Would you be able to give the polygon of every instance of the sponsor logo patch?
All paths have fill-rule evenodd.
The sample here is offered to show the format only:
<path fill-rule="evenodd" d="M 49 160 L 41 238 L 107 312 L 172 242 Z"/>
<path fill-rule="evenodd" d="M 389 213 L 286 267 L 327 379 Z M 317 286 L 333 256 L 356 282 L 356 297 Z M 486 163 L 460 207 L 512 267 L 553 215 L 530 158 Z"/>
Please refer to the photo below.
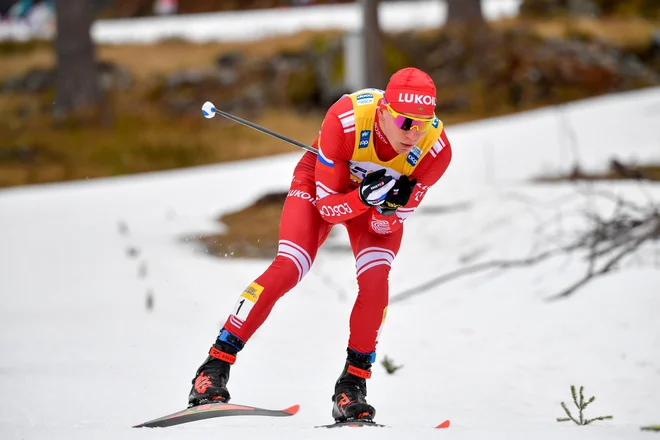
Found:
<path fill-rule="evenodd" d="M 391 229 L 389 224 L 388 221 L 384 220 L 380 220 L 374 219 L 372 216 L 371 228 L 372 226 L 373 231 L 377 233 L 382 235 L 386 235 L 391 233 Z"/>
<path fill-rule="evenodd" d="M 408 155 L 407 157 L 407 161 L 410 165 L 415 166 L 416 166 L 422 153 L 422 151 L 419 147 L 415 146 Z"/>
<path fill-rule="evenodd" d="M 331 217 L 344 215 L 349 214 L 353 212 L 348 203 L 343 203 L 338 205 L 330 206 L 323 206 L 320 210 L 321 215 L 327 217 Z"/>
<path fill-rule="evenodd" d="M 371 130 L 362 130 L 360 133 L 360 139 L 358 148 L 360 149 L 368 147 L 370 140 L 371 134 Z"/>
<path fill-rule="evenodd" d="M 305 191 L 299 190 L 290 190 L 287 196 L 290 197 L 296 197 L 308 201 L 314 205 L 316 205 L 316 202 L 312 195 Z"/>
<path fill-rule="evenodd" d="M 374 94 L 365 93 L 356 96 L 356 101 L 358 106 L 370 104 L 373 104 L 374 100 Z"/>
<path fill-rule="evenodd" d="M 412 103 L 416 104 L 425 105 L 431 105 L 436 106 L 436 97 L 428 95 L 424 95 L 409 93 L 399 93 L 398 102 Z"/>

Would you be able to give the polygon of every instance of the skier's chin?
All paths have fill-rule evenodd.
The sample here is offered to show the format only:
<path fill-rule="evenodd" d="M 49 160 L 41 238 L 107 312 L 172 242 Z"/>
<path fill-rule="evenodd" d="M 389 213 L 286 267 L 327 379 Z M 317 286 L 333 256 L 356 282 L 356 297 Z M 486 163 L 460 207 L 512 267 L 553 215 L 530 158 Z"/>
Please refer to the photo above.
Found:
<path fill-rule="evenodd" d="M 399 142 L 398 144 L 397 153 L 402 154 L 406 154 L 410 152 L 414 146 L 414 144 L 404 143 Z"/>

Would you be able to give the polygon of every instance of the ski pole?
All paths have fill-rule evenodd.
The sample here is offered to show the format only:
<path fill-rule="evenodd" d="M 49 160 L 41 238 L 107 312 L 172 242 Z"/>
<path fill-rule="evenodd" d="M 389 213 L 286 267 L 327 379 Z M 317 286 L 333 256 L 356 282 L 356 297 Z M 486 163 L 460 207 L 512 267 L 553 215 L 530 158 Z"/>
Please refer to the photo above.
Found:
<path fill-rule="evenodd" d="M 246 120 L 216 108 L 214 104 L 207 100 L 202 107 L 202 112 L 205 118 L 210 119 L 214 117 L 216 113 L 229 119 L 261 132 L 279 139 L 293 145 L 318 155 L 318 150 L 312 147 L 265 128 Z"/>

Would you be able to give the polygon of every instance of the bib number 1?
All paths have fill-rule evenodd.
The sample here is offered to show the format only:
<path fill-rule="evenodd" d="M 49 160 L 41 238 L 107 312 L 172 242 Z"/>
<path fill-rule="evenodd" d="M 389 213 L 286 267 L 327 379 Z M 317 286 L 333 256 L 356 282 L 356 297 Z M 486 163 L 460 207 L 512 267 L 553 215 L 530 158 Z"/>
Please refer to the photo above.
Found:
<path fill-rule="evenodd" d="M 237 302 L 234 307 L 234 310 L 232 314 L 243 321 L 246 320 L 257 301 L 264 288 L 256 283 L 251 283 L 241 294 Z"/>

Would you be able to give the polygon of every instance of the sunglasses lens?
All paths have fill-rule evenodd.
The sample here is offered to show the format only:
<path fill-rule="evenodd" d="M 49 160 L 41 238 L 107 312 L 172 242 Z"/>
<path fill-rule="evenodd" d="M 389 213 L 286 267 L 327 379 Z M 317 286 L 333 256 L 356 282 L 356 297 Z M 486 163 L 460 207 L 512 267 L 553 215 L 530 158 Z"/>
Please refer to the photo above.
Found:
<path fill-rule="evenodd" d="M 402 115 L 399 115 L 394 118 L 395 125 L 399 128 L 405 131 L 408 131 L 414 128 L 420 132 L 428 130 L 431 125 L 433 121 L 422 121 L 409 118 Z"/>
<path fill-rule="evenodd" d="M 410 130 L 412 126 L 413 120 L 409 118 L 404 117 L 406 116 L 399 115 L 394 118 L 395 125 L 399 128 L 405 131 L 409 131 Z"/>
<path fill-rule="evenodd" d="M 412 123 L 413 126 L 417 127 L 418 131 L 423 132 L 423 131 L 427 131 L 429 129 L 433 122 L 433 120 L 429 121 L 425 121 L 413 120 Z"/>

